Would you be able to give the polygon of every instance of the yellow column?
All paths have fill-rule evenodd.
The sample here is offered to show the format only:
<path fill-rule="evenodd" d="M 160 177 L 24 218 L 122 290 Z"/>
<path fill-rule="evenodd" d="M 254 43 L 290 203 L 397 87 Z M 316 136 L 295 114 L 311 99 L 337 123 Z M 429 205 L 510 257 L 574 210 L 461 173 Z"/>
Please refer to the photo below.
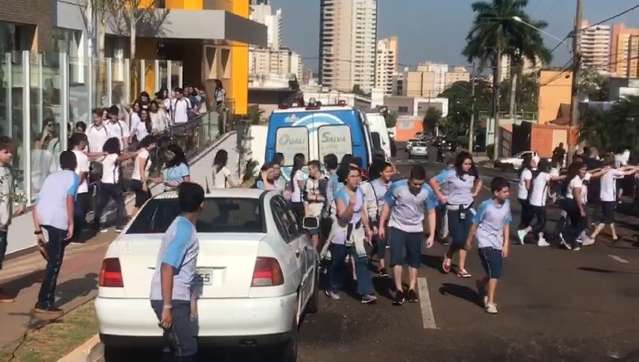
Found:
<path fill-rule="evenodd" d="M 235 113 L 242 115 L 247 114 L 248 102 L 248 46 L 244 44 L 234 44 L 231 49 L 231 87 L 229 97 L 234 99 L 235 105 Z"/>
<path fill-rule="evenodd" d="M 165 7 L 171 9 L 176 9 L 197 10 L 202 10 L 204 7 L 203 0 L 165 0 Z M 150 1 L 146 0 L 144 1 Z"/>

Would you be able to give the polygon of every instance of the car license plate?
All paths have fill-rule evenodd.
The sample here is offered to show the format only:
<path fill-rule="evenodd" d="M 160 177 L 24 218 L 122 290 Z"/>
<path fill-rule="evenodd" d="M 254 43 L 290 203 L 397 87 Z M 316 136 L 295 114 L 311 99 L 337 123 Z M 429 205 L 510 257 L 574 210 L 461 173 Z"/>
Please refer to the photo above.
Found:
<path fill-rule="evenodd" d="M 213 270 L 211 269 L 197 269 L 194 282 L 195 285 L 201 285 L 208 286 L 212 285 L 213 281 Z"/>

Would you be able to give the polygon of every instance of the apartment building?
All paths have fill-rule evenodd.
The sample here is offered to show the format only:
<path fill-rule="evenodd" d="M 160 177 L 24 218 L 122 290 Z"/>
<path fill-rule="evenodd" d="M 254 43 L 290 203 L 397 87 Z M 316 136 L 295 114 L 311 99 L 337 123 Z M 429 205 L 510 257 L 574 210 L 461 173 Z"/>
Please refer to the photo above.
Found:
<path fill-rule="evenodd" d="M 320 82 L 325 86 L 335 90 L 344 91 L 350 91 L 356 86 L 368 93 L 375 85 L 375 76 L 377 36 L 377 0 L 320 0 L 320 44 L 319 48 L 320 68 Z"/>
<path fill-rule="evenodd" d="M 446 77 L 446 88 L 451 87 L 454 83 L 462 81 L 469 82 L 470 80 L 470 73 L 466 67 L 462 66 L 455 66 L 451 71 L 447 72 Z"/>
<path fill-rule="evenodd" d="M 377 43 L 376 66 L 375 77 L 375 88 L 383 90 L 384 95 L 389 95 L 393 94 L 393 77 L 397 74 L 398 60 L 398 38 L 395 36 L 388 38 L 379 40 Z"/>
<path fill-rule="evenodd" d="M 579 39 L 579 46 L 582 56 L 582 63 L 584 68 L 590 69 L 602 72 L 608 72 L 609 68 L 610 43 L 611 31 L 611 27 L 608 25 L 598 25 L 591 28 L 588 21 L 583 21 L 581 25 L 583 30 Z"/>
<path fill-rule="evenodd" d="M 636 37 L 639 37 L 639 28 L 628 28 L 623 24 L 614 24 L 612 28 L 609 72 L 616 77 L 639 78 L 639 71 L 633 61 L 639 58 L 639 47 L 637 47 Z"/>
<path fill-rule="evenodd" d="M 283 14 L 282 9 L 273 10 L 268 0 L 254 0 L 251 5 L 250 16 L 250 20 L 263 24 L 267 27 L 267 47 L 273 49 L 279 49 L 282 44 L 281 35 Z"/>

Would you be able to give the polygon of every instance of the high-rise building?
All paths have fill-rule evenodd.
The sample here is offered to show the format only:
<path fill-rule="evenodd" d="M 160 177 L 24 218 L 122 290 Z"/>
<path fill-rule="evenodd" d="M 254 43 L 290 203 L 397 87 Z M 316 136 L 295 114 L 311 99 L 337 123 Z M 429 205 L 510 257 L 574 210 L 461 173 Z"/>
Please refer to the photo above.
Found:
<path fill-rule="evenodd" d="M 395 35 L 389 38 L 382 39 L 377 42 L 376 67 L 375 72 L 375 88 L 383 90 L 384 95 L 391 95 L 393 92 L 393 76 L 397 73 L 398 59 L 398 39 Z"/>
<path fill-rule="evenodd" d="M 250 19 L 256 22 L 263 24 L 267 27 L 267 39 L 268 47 L 272 49 L 279 49 L 282 43 L 281 40 L 282 16 L 282 9 L 277 9 L 274 13 L 268 0 L 256 0 L 252 3 L 251 8 Z"/>
<path fill-rule="evenodd" d="M 636 67 L 631 68 L 632 62 L 635 58 L 639 58 L 639 48 L 632 46 L 632 37 L 639 37 L 639 29 L 635 28 L 626 28 L 624 24 L 614 24 L 612 29 L 610 59 L 610 73 L 617 77 L 638 78 L 639 76 L 639 71 Z"/>
<path fill-rule="evenodd" d="M 590 28 L 588 21 L 583 21 L 581 27 L 583 30 L 579 38 L 579 47 L 582 57 L 582 63 L 584 68 L 605 72 L 609 72 L 609 67 L 610 41 L 611 29 L 609 25 L 598 25 Z"/>
<path fill-rule="evenodd" d="M 455 66 L 451 71 L 447 72 L 446 77 L 446 88 L 451 87 L 454 83 L 462 81 L 469 82 L 470 80 L 470 73 L 465 66 Z"/>
<path fill-rule="evenodd" d="M 356 86 L 365 91 L 369 91 L 375 86 L 375 75 L 377 24 L 377 0 L 321 0 L 320 27 L 320 44 L 319 48 L 320 66 L 320 81 L 324 86 L 341 91 L 350 91 Z"/>

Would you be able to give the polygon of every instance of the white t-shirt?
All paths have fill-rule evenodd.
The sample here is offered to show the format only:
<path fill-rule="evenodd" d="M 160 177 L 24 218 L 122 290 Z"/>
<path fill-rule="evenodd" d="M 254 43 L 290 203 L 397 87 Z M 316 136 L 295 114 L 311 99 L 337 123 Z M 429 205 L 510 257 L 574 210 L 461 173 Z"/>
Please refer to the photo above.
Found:
<path fill-rule="evenodd" d="M 122 149 L 125 143 L 126 145 L 125 139 L 127 139 L 130 135 L 129 127 L 127 125 L 124 121 L 119 121 L 114 123 L 109 121 L 105 125 L 107 132 L 109 138 L 118 138 L 120 141 L 120 145 Z"/>
<path fill-rule="evenodd" d="M 299 184 L 299 182 L 304 181 L 305 179 L 303 174 L 301 170 L 299 170 L 294 174 L 293 181 L 293 191 L 291 195 L 291 201 L 296 203 L 301 202 L 303 201 L 302 194 Z"/>
<path fill-rule="evenodd" d="M 581 194 L 582 198 L 581 202 L 586 205 L 587 199 L 587 187 L 583 182 L 581 178 L 577 175 L 569 182 L 566 197 L 570 199 L 574 199 L 573 191 L 576 189 L 581 189 Z"/>
<path fill-rule="evenodd" d="M 87 128 L 86 133 L 88 139 L 89 147 L 89 151 L 92 153 L 99 153 L 103 152 L 103 147 L 106 140 L 110 137 L 107 129 L 104 124 L 99 127 L 94 126 L 96 125 L 91 125 Z"/>
<path fill-rule="evenodd" d="M 547 194 L 548 190 L 548 184 L 552 177 L 551 174 L 544 172 L 540 172 L 534 179 L 532 182 L 532 189 L 529 200 L 531 205 L 539 207 L 542 207 L 546 205 Z"/>
<path fill-rule="evenodd" d="M 119 155 L 115 154 L 108 154 L 102 162 L 103 168 L 102 183 L 115 184 L 119 182 L 119 166 L 117 160 Z"/>
<path fill-rule="evenodd" d="M 188 122 L 188 111 L 191 107 L 190 101 L 185 96 L 181 99 L 172 99 L 170 102 L 169 113 L 171 118 L 175 124 L 185 123 Z"/>
<path fill-rule="evenodd" d="M 87 156 L 83 152 L 76 150 L 71 151 L 75 154 L 77 162 L 77 166 L 75 171 L 78 176 L 82 173 L 89 173 L 89 161 Z M 77 192 L 78 194 L 87 193 L 88 191 L 88 184 L 86 178 L 79 186 Z"/>
<path fill-rule="evenodd" d="M 616 169 L 612 169 L 607 172 L 601 177 L 600 196 L 601 201 L 606 202 L 616 202 L 616 180 L 624 177 L 624 173 Z"/>
<path fill-rule="evenodd" d="M 48 176 L 43 185 L 35 206 L 38 214 L 40 224 L 54 227 L 61 230 L 67 230 L 68 226 L 68 215 L 66 205 L 67 195 L 75 198 L 79 184 L 79 178 L 73 171 L 63 170 Z"/>
<path fill-rule="evenodd" d="M 141 148 L 138 153 L 135 159 L 133 171 L 131 178 L 135 180 L 141 181 L 140 168 L 143 162 L 147 164 L 144 167 L 145 176 L 148 175 L 148 172 L 151 166 L 151 163 L 149 151 L 145 148 Z"/>
<path fill-rule="evenodd" d="M 227 188 L 227 181 L 231 174 L 230 170 L 226 167 L 222 167 L 218 172 L 213 174 L 213 188 L 217 188 L 222 189 Z M 213 166 L 213 167 L 214 173 L 215 171 L 217 166 Z"/>
<path fill-rule="evenodd" d="M 131 111 L 130 122 L 130 126 L 132 133 L 138 126 L 140 122 L 141 124 L 141 118 L 138 113 L 133 111 L 132 113 Z"/>
<path fill-rule="evenodd" d="M 133 127 L 131 133 L 135 135 L 136 135 L 138 142 L 145 138 L 149 133 L 144 122 L 141 121 L 137 123 L 135 127 Z"/>
<path fill-rule="evenodd" d="M 528 169 L 524 169 L 521 174 L 519 183 L 518 188 L 518 199 L 525 200 L 529 199 L 528 198 L 528 190 L 526 187 L 526 181 L 531 181 L 533 176 L 531 171 Z"/>
<path fill-rule="evenodd" d="M 149 114 L 151 119 L 152 127 L 153 132 L 162 133 L 167 127 L 166 112 L 162 110 L 158 110 L 158 112 L 150 112 Z"/>

